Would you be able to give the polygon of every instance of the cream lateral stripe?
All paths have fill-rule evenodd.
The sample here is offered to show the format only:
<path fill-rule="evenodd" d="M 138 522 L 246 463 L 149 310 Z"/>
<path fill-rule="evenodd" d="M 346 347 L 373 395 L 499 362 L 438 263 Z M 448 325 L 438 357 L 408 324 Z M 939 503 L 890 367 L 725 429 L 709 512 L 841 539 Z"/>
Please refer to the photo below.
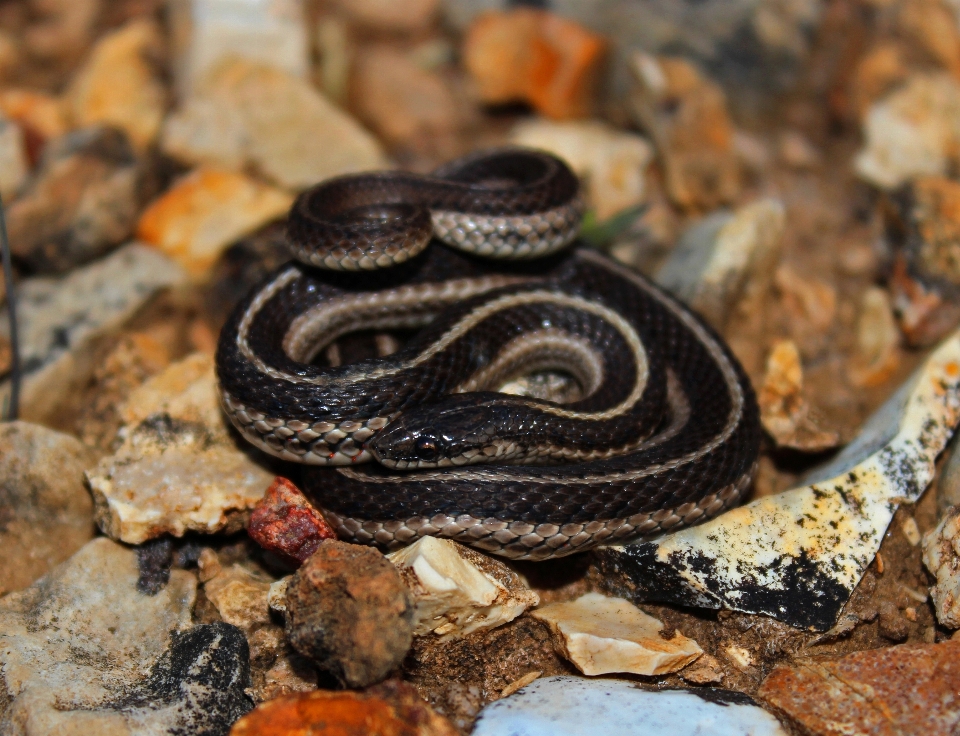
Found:
<path fill-rule="evenodd" d="M 637 369 L 632 391 L 623 401 L 611 408 L 595 412 L 580 412 L 549 405 L 536 405 L 539 410 L 558 417 L 598 421 L 610 419 L 629 411 L 640 399 L 646 386 L 649 373 L 649 368 L 646 352 L 639 337 L 629 324 L 621 318 L 620 324 L 615 325 L 628 343 L 637 363 Z M 596 360 L 595 353 L 587 341 L 574 340 L 569 337 L 561 338 L 566 334 L 556 329 L 551 335 L 571 348 L 570 353 L 584 355 L 588 359 Z M 506 345 L 509 350 L 512 346 L 517 353 L 516 358 L 522 357 L 523 353 L 535 349 L 535 345 L 528 344 L 540 333 L 530 333 Z M 483 370 L 494 372 L 501 361 L 502 351 L 493 363 Z M 603 364 L 591 366 L 593 375 L 602 374 Z M 484 382 L 482 378 L 475 383 L 482 386 Z M 472 376 L 467 386 L 475 380 Z M 468 387 L 462 391 L 475 390 Z"/>
<path fill-rule="evenodd" d="M 422 320 L 432 316 L 435 310 L 454 301 L 462 300 L 501 287 L 528 281 L 524 279 L 494 276 L 475 279 L 463 279 L 431 284 L 401 287 L 384 292 L 365 293 L 342 296 L 327 300 L 307 310 L 291 322 L 282 345 L 284 352 L 293 360 L 306 363 L 325 346 L 352 329 L 361 328 L 389 328 L 422 324 Z M 396 317 L 395 310 L 408 309 L 409 320 L 419 319 L 417 323 L 406 322 L 401 324 L 390 321 Z M 336 321 L 345 317 L 350 321 L 345 324 Z"/>
<path fill-rule="evenodd" d="M 451 393 L 463 393 L 484 390 L 490 390 L 517 375 L 526 375 L 538 371 L 554 369 L 568 370 L 580 384 L 585 397 L 596 391 L 603 382 L 603 361 L 593 345 L 587 340 L 555 328 L 526 333 L 504 344 L 491 363 L 471 376 Z M 562 366 L 551 362 L 551 356 L 561 355 L 569 361 Z M 544 353 L 550 353 L 545 359 L 538 359 Z"/>
<path fill-rule="evenodd" d="M 725 427 L 715 438 L 698 450 L 684 455 L 669 462 L 617 473 L 618 480 L 636 480 L 690 463 L 713 451 L 733 434 L 742 416 L 744 397 L 735 371 L 723 351 L 714 339 L 692 316 L 687 314 L 673 299 L 649 287 L 640 279 L 621 267 L 606 263 L 600 255 L 595 256 L 587 251 L 578 251 L 577 257 L 590 261 L 627 279 L 666 307 L 693 332 L 711 355 L 725 377 L 731 400 L 731 410 Z M 544 474 L 537 476 L 509 467 L 504 467 L 486 472 L 482 470 L 463 470 L 452 473 L 425 472 L 418 475 L 418 480 L 436 480 L 453 478 L 471 482 L 489 482 L 493 480 L 518 479 L 530 484 L 553 484 L 576 485 L 597 483 L 606 479 L 606 474 L 596 474 L 574 479 L 556 475 Z M 402 475 L 377 476 L 376 483 L 409 483 L 409 477 Z M 364 476 L 350 469 L 338 468 L 337 471 L 352 479 L 367 483 Z"/>
<path fill-rule="evenodd" d="M 502 310 L 537 303 L 551 303 L 578 309 L 591 313 L 611 323 L 622 335 L 638 356 L 637 379 L 629 399 L 604 413 L 611 417 L 623 412 L 623 406 L 634 404 L 642 393 L 647 369 L 646 355 L 639 337 L 633 329 L 620 315 L 606 307 L 577 297 L 545 291 L 535 291 L 502 296 L 476 309 L 454 325 L 442 337 L 413 359 L 393 366 L 385 366 L 369 373 L 351 372 L 338 377 L 322 376 L 306 378 L 267 366 L 250 348 L 246 338 L 253 319 L 266 302 L 291 281 L 293 277 L 285 278 L 290 272 L 295 278 L 297 271 L 290 269 L 262 291 L 244 314 L 238 333 L 238 347 L 247 359 L 259 370 L 272 378 L 302 385 L 335 385 L 352 384 L 375 380 L 410 369 L 437 355 L 483 320 Z"/>

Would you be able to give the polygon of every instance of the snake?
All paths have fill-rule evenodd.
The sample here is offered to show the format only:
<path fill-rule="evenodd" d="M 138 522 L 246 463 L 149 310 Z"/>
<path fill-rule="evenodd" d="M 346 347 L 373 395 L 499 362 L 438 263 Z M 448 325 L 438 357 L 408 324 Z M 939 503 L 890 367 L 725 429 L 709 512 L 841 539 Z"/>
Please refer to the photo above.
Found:
<path fill-rule="evenodd" d="M 650 537 L 710 519 L 743 500 L 756 469 L 761 434 L 757 401 L 745 372 L 721 338 L 698 315 L 648 279 L 577 240 L 584 207 L 577 177 L 562 160 L 538 150 L 510 148 L 479 152 L 452 162 L 431 173 L 381 172 L 340 176 L 301 193 L 290 210 L 286 234 L 295 259 L 267 276 L 233 311 L 220 333 L 215 359 L 222 408 L 241 435 L 260 450 L 302 466 L 301 486 L 342 540 L 394 550 L 426 537 L 446 538 L 510 559 L 546 560 L 608 544 Z M 342 365 L 334 357 L 338 339 L 360 331 L 417 330 L 400 348 Z M 498 390 L 512 379 L 552 370 L 568 375 L 579 390 L 562 404 L 528 392 L 509 394 Z"/>

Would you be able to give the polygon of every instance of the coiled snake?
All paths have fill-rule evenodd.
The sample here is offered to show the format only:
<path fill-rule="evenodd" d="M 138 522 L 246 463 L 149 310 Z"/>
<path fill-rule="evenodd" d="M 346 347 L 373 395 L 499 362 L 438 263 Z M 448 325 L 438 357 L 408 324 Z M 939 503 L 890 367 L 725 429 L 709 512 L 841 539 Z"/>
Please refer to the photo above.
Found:
<path fill-rule="evenodd" d="M 304 469 L 303 486 L 344 539 L 394 549 L 426 535 L 446 537 L 510 558 L 555 558 L 599 544 L 673 529 L 712 517 L 739 501 L 750 481 L 759 451 L 759 412 L 747 377 L 722 341 L 694 314 L 644 278 L 581 245 L 568 248 L 577 235 L 582 208 L 576 178 L 562 161 L 536 151 L 502 149 L 455 161 L 428 177 L 393 172 L 335 178 L 302 194 L 291 210 L 287 236 L 299 260 L 280 268 L 237 307 L 222 331 L 216 357 L 222 404 L 236 427 L 252 444 L 282 459 L 331 468 Z M 335 367 L 315 364 L 320 351 L 350 331 L 422 327 L 417 336 L 393 354 Z M 495 392 L 508 379 L 548 369 L 572 374 L 582 395 L 566 404 Z"/>

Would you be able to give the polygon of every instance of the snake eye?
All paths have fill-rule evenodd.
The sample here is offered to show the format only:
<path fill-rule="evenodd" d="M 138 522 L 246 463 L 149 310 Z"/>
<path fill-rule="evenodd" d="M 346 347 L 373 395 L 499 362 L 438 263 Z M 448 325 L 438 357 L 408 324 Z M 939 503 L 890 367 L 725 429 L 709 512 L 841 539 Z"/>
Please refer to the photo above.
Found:
<path fill-rule="evenodd" d="M 434 459 L 439 453 L 438 441 L 435 437 L 428 435 L 422 435 L 416 439 L 415 447 L 418 453 L 422 458 L 427 460 Z"/>

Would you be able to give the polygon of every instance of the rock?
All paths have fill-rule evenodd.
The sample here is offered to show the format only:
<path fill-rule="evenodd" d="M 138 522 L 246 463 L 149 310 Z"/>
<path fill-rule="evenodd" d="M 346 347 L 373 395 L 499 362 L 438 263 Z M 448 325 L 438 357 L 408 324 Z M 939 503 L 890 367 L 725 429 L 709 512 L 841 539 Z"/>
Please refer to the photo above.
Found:
<path fill-rule="evenodd" d="M 458 638 L 480 630 L 493 628 L 513 620 L 529 607 L 539 604 L 539 596 L 524 585 L 520 577 L 501 562 L 449 540 L 426 537 L 409 546 L 386 556 L 396 566 L 414 598 L 414 635 L 423 636 L 431 632 L 445 639 Z"/>
<path fill-rule="evenodd" d="M 355 61 L 351 93 L 355 108 L 360 118 L 386 142 L 395 145 L 407 145 L 432 151 L 442 158 L 448 158 L 457 152 L 457 134 L 462 123 L 459 105 L 447 83 L 439 73 L 421 68 L 409 54 L 385 45 L 367 46 Z"/>
<path fill-rule="evenodd" d="M 251 538 L 265 549 L 278 555 L 290 564 L 300 564 L 306 561 L 319 547 L 324 540 L 337 538 L 335 533 L 318 510 L 312 506 L 301 491 L 289 479 L 277 477 L 254 509 L 249 523 L 248 532 Z"/>
<path fill-rule="evenodd" d="M 831 283 L 820 279 L 802 276 L 787 265 L 781 265 L 774 274 L 774 283 L 781 299 L 783 306 L 789 316 L 789 329 L 801 352 L 806 355 L 817 355 L 826 347 L 828 331 L 832 328 L 837 312 L 837 290 Z"/>
<path fill-rule="evenodd" d="M 18 124 L 10 120 L 0 118 L 0 195 L 6 203 L 11 201 L 19 191 L 27 176 L 29 166 L 23 133 Z"/>
<path fill-rule="evenodd" d="M 914 503 L 934 476 L 934 463 L 960 419 L 960 333 L 956 333 L 929 356 L 907 383 L 867 422 L 856 439 L 831 461 L 803 478 L 806 485 L 754 501 L 699 526 L 669 534 L 657 540 L 602 548 L 594 553 L 606 589 L 637 602 L 658 600 L 681 604 L 765 614 L 794 626 L 819 631 L 831 629 L 876 553 L 899 503 Z"/>
<path fill-rule="evenodd" d="M 778 154 L 781 161 L 792 168 L 802 170 L 817 169 L 822 163 L 822 158 L 819 151 L 813 146 L 807 138 L 797 131 L 791 130 L 784 132 L 780 137 L 778 145 Z"/>
<path fill-rule="evenodd" d="M 15 75 L 17 69 L 23 61 L 23 57 L 21 45 L 18 39 L 13 34 L 3 29 L 0 33 L 0 81 L 7 82 Z"/>
<path fill-rule="evenodd" d="M 794 667 L 778 666 L 761 685 L 758 696 L 772 705 L 805 731 L 832 736 L 849 733 L 885 734 L 890 733 L 941 734 L 954 733 L 960 723 L 960 702 L 956 697 L 960 684 L 960 640 L 933 645 L 905 645 L 852 653 L 835 660 L 806 661 Z"/>
<path fill-rule="evenodd" d="M 33 422 L 54 416 L 63 399 L 84 384 L 92 373 L 95 341 L 117 329 L 153 296 L 163 289 L 183 282 L 184 277 L 179 268 L 165 257 L 149 247 L 133 243 L 103 259 L 76 270 L 62 279 L 36 277 L 20 281 L 17 290 L 17 313 L 22 364 L 24 368 L 20 416 Z M 7 338 L 8 320 L 4 309 L 0 316 L 0 336 Z M 9 380 L 0 384 L 0 395 L 9 393 Z"/>
<path fill-rule="evenodd" d="M 204 593 L 217 609 L 223 621 L 237 627 L 249 636 L 258 627 L 271 624 L 270 612 L 267 603 L 267 597 L 273 581 L 252 572 L 240 564 L 235 564 L 220 571 L 204 583 Z"/>
<path fill-rule="evenodd" d="M 472 736 L 496 736 L 509 733 L 518 736 L 589 736 L 614 733 L 626 736 L 694 736 L 707 733 L 721 735 L 750 734 L 754 736 L 787 736 L 777 719 L 759 707 L 747 696 L 737 692 L 710 688 L 651 691 L 641 689 L 637 683 L 613 680 L 593 680 L 560 676 L 540 679 L 506 699 L 488 705 L 480 714 Z"/>
<path fill-rule="evenodd" d="M 960 506 L 960 452 L 957 448 L 960 444 L 960 434 L 955 434 L 944 454 L 944 459 L 936 491 L 938 518 L 943 520 L 952 506 Z"/>
<path fill-rule="evenodd" d="M 924 564 L 937 581 L 930 591 L 936 611 L 937 619 L 943 626 L 953 629 L 960 629 L 960 506 L 953 506 L 945 513 L 935 529 L 928 533 L 923 540 Z"/>
<path fill-rule="evenodd" d="M 40 426 L 22 422 L 0 424 L 0 506 L 3 510 L 0 525 L 0 559 L 17 563 L 0 565 L 0 594 L 26 587 L 54 566 L 64 561 L 94 536 L 93 507 L 83 483 L 83 469 L 95 460 L 95 453 L 72 437 Z"/>
<path fill-rule="evenodd" d="M 343 19 L 335 15 L 319 20 L 315 36 L 319 57 L 319 69 L 320 87 L 326 97 L 337 104 L 342 104 L 346 101 L 350 78 L 352 52 L 348 28 Z"/>
<path fill-rule="evenodd" d="M 520 7 L 504 12 L 491 12 L 480 15 L 471 24 L 464 39 L 463 62 L 477 86 L 481 101 L 487 104 L 502 104 L 517 101 L 529 102 L 541 115 L 557 120 L 588 117 L 594 106 L 593 94 L 605 51 L 605 44 L 602 37 L 571 21 L 541 10 Z"/>
<path fill-rule="evenodd" d="M 268 65 L 299 78 L 306 78 L 309 70 L 309 43 L 303 0 L 171 0 L 167 4 L 172 34 L 173 67 L 180 98 L 186 100 L 193 94 L 208 72 L 226 59 L 239 58 L 255 63 Z"/>
<path fill-rule="evenodd" d="M 758 302 L 770 288 L 774 266 L 778 260 L 784 227 L 785 215 L 782 202 L 772 199 L 764 199 L 742 207 L 734 213 L 718 212 L 704 218 L 684 233 L 666 261 L 656 274 L 656 281 L 695 309 L 717 328 L 722 329 L 737 304 L 754 309 L 760 308 Z"/>
<path fill-rule="evenodd" d="M 766 372 L 763 383 L 758 393 L 762 424 L 778 445 L 807 452 L 817 452 L 836 447 L 841 439 L 836 431 L 822 429 L 816 415 L 803 395 L 803 376 L 799 352 L 793 341 L 781 340 L 775 343 L 768 358 Z"/>
<path fill-rule="evenodd" d="M 898 323 L 909 346 L 928 346 L 937 342 L 960 323 L 960 222 L 960 184 L 948 178 L 936 176 L 919 178 L 895 194 L 889 207 L 884 208 L 888 242 L 895 252 L 890 287 Z"/>
<path fill-rule="evenodd" d="M 121 430 L 122 443 L 118 450 L 87 472 L 87 480 L 95 499 L 97 523 L 108 536 L 130 544 L 138 544 L 166 533 L 179 537 L 188 531 L 233 533 L 245 527 L 251 510 L 270 484 L 274 474 L 252 461 L 232 438 L 220 412 L 212 355 L 197 353 L 173 364 L 132 392 L 120 413 L 127 426 Z"/>
<path fill-rule="evenodd" d="M 956 161 L 956 154 L 960 133 L 960 83 L 944 72 L 914 75 L 901 87 L 870 107 L 863 126 L 865 145 L 855 160 L 855 170 L 861 178 L 882 189 L 892 189 L 917 176 L 945 174 Z"/>
<path fill-rule="evenodd" d="M 0 679 L 7 695 L 0 710 L 0 729 L 10 734 L 91 733 L 111 734 L 189 732 L 225 734 L 231 722 L 248 708 L 241 693 L 248 677 L 246 643 L 238 630 L 223 624 L 190 628 L 196 578 L 186 571 L 172 570 L 169 583 L 153 597 L 138 593 L 136 553 L 104 538 L 95 539 L 29 589 L 5 596 L 0 603 Z"/>
<path fill-rule="evenodd" d="M 163 52 L 160 30 L 153 22 L 146 20 L 134 20 L 121 28 L 101 37 L 84 66 L 75 75 L 67 92 L 67 104 L 75 124 L 81 127 L 98 125 L 111 126 L 123 130 L 138 150 L 145 151 L 158 136 L 166 107 L 166 91 L 157 73 L 157 61 Z"/>
<path fill-rule="evenodd" d="M 263 184 L 243 174 L 202 168 L 181 179 L 143 212 L 137 226 L 137 235 L 142 241 L 155 246 L 179 263 L 193 278 L 202 279 L 228 245 L 272 221 L 285 217 L 294 197 L 283 191 Z"/>
<path fill-rule="evenodd" d="M 660 635 L 664 624 L 645 613 L 624 599 L 607 597 L 597 593 L 587 593 L 572 601 L 547 605 L 532 612 L 532 616 L 547 623 L 551 628 L 560 651 L 584 674 L 630 673 L 650 676 L 667 674 L 682 669 L 702 654 L 702 650 L 696 642 L 677 632 L 668 640 Z"/>
<path fill-rule="evenodd" d="M 77 60 L 93 41 L 96 24 L 102 12 L 102 0 L 33 0 L 30 4 L 39 18 L 25 30 L 23 41 L 26 48 L 31 55 L 43 60 L 65 63 Z"/>
<path fill-rule="evenodd" d="M 900 355 L 899 346 L 901 335 L 894 317 L 891 301 L 887 291 L 878 287 L 870 287 L 863 293 L 857 327 L 857 351 L 856 363 L 851 370 L 851 378 L 854 385 L 868 387 L 882 385 L 895 373 L 900 364 Z"/>
<path fill-rule="evenodd" d="M 549 151 L 564 159 L 584 182 L 589 205 L 595 212 L 597 219 L 603 221 L 618 213 L 643 203 L 646 196 L 645 172 L 653 157 L 652 147 L 642 137 L 621 131 L 599 121 L 560 122 L 535 119 L 519 123 L 511 133 L 512 143 Z"/>
<path fill-rule="evenodd" d="M 396 568 L 375 550 L 330 540 L 325 542 L 294 575 L 287 588 L 286 629 L 289 640 L 296 650 L 315 661 L 318 667 L 334 676 L 345 686 L 362 687 L 381 681 L 399 666 L 411 645 L 413 628 L 413 602 Z"/>
<path fill-rule="evenodd" d="M 422 696 L 439 712 L 447 716 L 463 732 L 469 732 L 478 713 L 485 704 L 497 699 L 526 678 L 529 682 L 538 677 L 572 673 L 575 669 L 556 651 L 548 626 L 528 616 L 522 616 L 509 623 L 493 629 L 482 630 L 459 639 L 445 640 L 438 637 L 415 637 L 412 649 L 404 662 L 404 678 L 414 684 Z"/>
<path fill-rule="evenodd" d="M 337 5 L 349 21 L 373 30 L 409 34 L 424 30 L 433 23 L 437 15 L 439 0 L 410 0 L 401 6 L 389 0 L 338 0 Z"/>
<path fill-rule="evenodd" d="M 191 164 L 212 164 L 233 168 L 250 165 L 281 186 L 300 190 L 332 176 L 385 167 L 387 163 L 379 143 L 352 119 L 325 99 L 306 82 L 280 70 L 234 58 L 217 66 L 199 84 L 195 95 L 175 114 L 168 118 L 163 134 L 162 147 L 169 155 Z"/>
<path fill-rule="evenodd" d="M 457 736 L 458 732 L 451 724 L 422 701 L 411 686 L 401 681 L 392 680 L 359 692 L 317 691 L 303 694 L 283 696 L 263 704 L 236 723 L 229 736 L 291 736 L 295 734 L 309 734 L 313 736 L 361 736 L 367 734 L 381 734 L 385 736 Z"/>
<path fill-rule="evenodd" d="M 105 353 L 98 350 L 88 392 L 77 398 L 81 406 L 75 415 L 74 430 L 82 441 L 96 447 L 109 448 L 114 441 L 122 423 L 120 410 L 132 391 L 148 379 L 167 367 L 181 347 L 178 343 L 180 325 L 168 322 L 142 331 L 124 331 Z"/>
<path fill-rule="evenodd" d="M 221 620 L 240 629 L 249 643 L 251 684 L 246 692 L 257 703 L 291 693 L 313 691 L 317 686 L 316 671 L 310 662 L 295 652 L 286 640 L 282 626 L 275 623 L 271 612 L 276 608 L 270 605 L 270 597 L 278 583 L 286 583 L 288 578 L 274 581 L 251 565 L 236 563 L 227 567 L 221 565 L 216 553 L 211 548 L 203 548 L 198 563 L 204 594 Z M 282 592 L 285 597 L 285 585 Z"/>
<path fill-rule="evenodd" d="M 62 100 L 50 94 L 34 90 L 15 88 L 0 89 L 0 113 L 21 125 L 28 139 L 35 136 L 41 143 L 61 136 L 67 133 L 70 128 Z"/>
<path fill-rule="evenodd" d="M 667 193 L 675 204 L 685 209 L 710 210 L 735 200 L 741 191 L 741 174 L 733 137 L 734 131 L 723 91 L 717 84 L 704 77 L 686 60 L 673 57 L 657 57 L 638 51 L 632 60 L 631 69 L 637 85 L 630 98 L 630 111 L 637 122 L 652 138 L 665 167 Z"/>
<path fill-rule="evenodd" d="M 62 273 L 100 256 L 130 237 L 139 207 L 142 167 L 124 135 L 118 131 L 104 128 L 89 128 L 69 134 L 48 145 L 38 169 L 28 182 L 18 198 L 8 208 L 7 219 L 12 253 L 35 270 L 46 273 Z"/>

